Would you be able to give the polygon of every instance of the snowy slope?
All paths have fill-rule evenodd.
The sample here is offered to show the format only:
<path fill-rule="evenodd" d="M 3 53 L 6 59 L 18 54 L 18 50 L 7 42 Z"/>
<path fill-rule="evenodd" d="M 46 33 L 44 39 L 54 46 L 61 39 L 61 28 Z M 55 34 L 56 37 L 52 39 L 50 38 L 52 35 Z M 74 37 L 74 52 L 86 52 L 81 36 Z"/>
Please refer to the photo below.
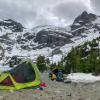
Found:
<path fill-rule="evenodd" d="M 9 54 L 8 50 L 6 53 L 5 51 L 5 55 L 9 57 L 16 56 L 16 55 L 19 56 L 27 58 L 32 58 L 30 59 L 36 60 L 37 56 L 41 55 L 51 58 L 49 57 L 52 53 L 52 52 L 55 48 L 54 49 L 47 47 L 41 49 L 31 50 L 27 51 L 29 50 L 25 50 L 21 49 L 19 44 L 15 44 L 17 45 L 14 45 L 12 50 Z M 73 47 L 77 46 L 86 42 L 87 41 L 91 41 L 96 38 L 100 36 L 99 32 L 96 32 L 95 35 L 91 33 L 86 35 L 88 36 L 84 38 L 81 38 L 81 36 L 76 37 L 72 38 L 72 42 L 73 41 L 75 42 L 71 43 L 65 45 L 61 47 L 60 48 L 61 52 L 62 50 L 62 54 L 54 55 L 53 60 L 53 62 L 57 62 L 56 63 L 63 57 L 61 56 L 66 56 L 67 54 L 71 49 Z"/>
<path fill-rule="evenodd" d="M 36 34 L 35 35 L 42 30 L 49 31 L 53 31 L 58 32 L 62 33 L 61 32 L 72 36 L 72 34 L 68 32 L 70 27 L 62 28 L 64 27 L 58 27 L 51 25 L 44 25 L 42 26 L 43 25 L 35 27 L 30 31 L 32 31 Z"/>
<path fill-rule="evenodd" d="M 98 32 L 97 31 L 94 35 L 93 32 L 89 33 L 91 34 L 87 34 L 85 38 L 83 38 L 80 36 L 73 38 L 71 39 L 76 42 L 72 43 L 71 43 L 64 46 L 60 48 L 63 52 L 64 54 L 68 53 L 71 49 L 71 48 L 76 46 L 81 45 L 88 41 L 93 41 L 91 40 L 95 39 L 100 36 L 100 33 Z"/>
<path fill-rule="evenodd" d="M 10 20 L 1 20 L 0 22 L 4 25 L 0 24 L 1 33 L 0 34 L 0 54 L 3 56 L 0 56 L 1 60 L 0 62 L 3 63 L 9 58 L 13 56 L 16 56 L 26 58 L 30 58 L 35 61 L 36 59 L 39 55 L 43 55 L 50 58 L 50 60 L 52 60 L 57 63 L 62 57 L 67 55 L 67 54 L 71 49 L 73 47 L 82 44 L 87 41 L 91 41 L 96 38 L 100 36 L 100 17 L 93 14 L 90 14 L 86 12 L 83 12 L 80 16 L 76 18 L 72 25 L 65 27 L 58 27 L 50 25 L 39 26 L 35 27 L 32 29 L 31 30 L 23 28 L 23 27 L 20 23 Z M 54 56 L 52 58 L 52 52 Z M 18 32 L 13 32 L 16 31 Z M 87 21 L 88 20 L 90 21 Z M 57 52 L 54 52 L 55 51 Z"/>

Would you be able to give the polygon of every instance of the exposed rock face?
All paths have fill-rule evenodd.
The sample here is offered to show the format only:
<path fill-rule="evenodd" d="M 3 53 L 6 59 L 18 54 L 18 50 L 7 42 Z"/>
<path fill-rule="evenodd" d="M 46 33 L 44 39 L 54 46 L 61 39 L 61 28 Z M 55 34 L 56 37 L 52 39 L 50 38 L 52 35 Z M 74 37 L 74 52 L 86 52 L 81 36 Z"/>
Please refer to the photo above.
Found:
<path fill-rule="evenodd" d="M 93 21 L 97 19 L 97 16 L 94 14 L 90 13 L 88 14 L 85 10 L 81 15 L 76 18 L 72 26 L 71 27 L 72 31 L 73 30 L 80 27 L 85 26 L 90 27 L 92 24 L 93 26 L 92 21 Z M 79 24 L 79 25 L 78 26 L 78 24 Z"/>
<path fill-rule="evenodd" d="M 94 26 L 93 21 L 95 21 L 97 18 L 98 17 L 94 14 L 90 13 L 88 14 L 85 10 L 81 15 L 76 18 L 71 26 L 72 34 L 78 36 L 76 35 L 81 35 L 81 33 L 85 33 L 88 29 L 93 27 Z"/>
<path fill-rule="evenodd" d="M 43 31 L 38 32 L 35 39 L 35 42 L 38 42 L 40 44 L 46 44 L 46 46 L 51 46 L 49 47 L 56 46 L 63 46 L 63 45 L 71 42 L 70 38 L 73 36 L 66 34 L 62 32 L 62 33 L 54 31 L 50 31 L 42 30 Z"/>
<path fill-rule="evenodd" d="M 0 29 L 2 32 L 2 28 L 11 30 L 13 32 L 23 32 L 24 27 L 19 23 L 15 21 L 11 20 L 13 19 L 10 19 L 6 20 L 0 21 Z"/>

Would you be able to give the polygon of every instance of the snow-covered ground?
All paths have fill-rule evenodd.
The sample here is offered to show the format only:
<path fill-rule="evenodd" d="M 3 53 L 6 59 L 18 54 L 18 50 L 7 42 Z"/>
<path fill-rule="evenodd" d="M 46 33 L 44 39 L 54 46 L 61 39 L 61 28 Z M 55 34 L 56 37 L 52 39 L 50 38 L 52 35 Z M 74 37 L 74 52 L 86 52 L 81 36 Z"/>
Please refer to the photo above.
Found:
<path fill-rule="evenodd" d="M 61 61 L 62 57 L 62 55 L 60 54 L 56 55 L 51 56 L 53 57 L 49 57 L 49 58 L 52 63 L 56 63 L 56 64 Z"/>
<path fill-rule="evenodd" d="M 72 73 L 68 75 L 67 78 L 68 79 L 69 79 L 73 82 L 80 82 L 89 83 L 93 82 L 100 81 L 100 76 L 93 76 L 92 74 L 78 73 Z"/>

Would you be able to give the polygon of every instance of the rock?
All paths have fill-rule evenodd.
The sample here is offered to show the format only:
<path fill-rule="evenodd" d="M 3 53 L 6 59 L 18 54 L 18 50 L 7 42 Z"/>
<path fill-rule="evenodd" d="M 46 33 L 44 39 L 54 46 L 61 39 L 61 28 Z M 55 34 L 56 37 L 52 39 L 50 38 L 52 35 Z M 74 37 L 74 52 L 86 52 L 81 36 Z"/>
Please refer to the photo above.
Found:
<path fill-rule="evenodd" d="M 6 19 L 8 20 L 0 21 L 0 27 L 4 27 L 4 29 L 9 29 L 13 32 L 23 32 L 24 27 L 19 23 L 11 19 Z M 2 30 L 2 28 L 0 28 L 1 32 Z"/>
<path fill-rule="evenodd" d="M 8 90 L 11 92 L 9 93 L 14 93 L 14 91 L 12 90 Z"/>
<path fill-rule="evenodd" d="M 67 78 L 68 79 L 64 79 L 64 83 L 71 83 L 71 80 Z"/>
<path fill-rule="evenodd" d="M 72 36 L 62 33 L 54 31 L 50 31 L 49 29 L 49 31 L 45 30 L 41 30 L 43 31 L 38 32 L 35 39 L 35 42 L 38 42 L 40 44 L 46 44 L 47 47 L 51 47 L 55 45 L 58 46 L 63 46 L 63 45 L 71 42 L 70 38 L 72 37 Z"/>
<path fill-rule="evenodd" d="M 3 99 L 4 97 L 5 96 L 0 96 L 0 99 Z"/>
<path fill-rule="evenodd" d="M 91 13 L 87 13 L 85 10 L 80 16 L 76 17 L 72 25 L 71 26 L 72 34 L 76 36 L 81 35 L 81 33 L 86 33 L 86 32 L 88 29 L 89 28 L 93 27 L 93 23 L 91 23 L 97 19 L 97 16 L 96 15 Z"/>

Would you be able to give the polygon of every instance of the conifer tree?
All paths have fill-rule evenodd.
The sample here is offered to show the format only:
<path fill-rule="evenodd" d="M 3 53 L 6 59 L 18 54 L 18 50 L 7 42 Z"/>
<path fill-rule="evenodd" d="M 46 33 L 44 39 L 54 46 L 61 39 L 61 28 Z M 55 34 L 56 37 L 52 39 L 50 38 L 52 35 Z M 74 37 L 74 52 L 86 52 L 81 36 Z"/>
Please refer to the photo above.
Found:
<path fill-rule="evenodd" d="M 75 72 L 76 72 L 77 60 L 76 62 L 77 53 L 76 48 L 71 47 L 73 48 L 72 49 L 70 53 L 69 52 L 67 58 L 66 69 L 65 67 L 66 71 L 68 67 L 68 70 Z"/>
<path fill-rule="evenodd" d="M 62 62 L 58 62 L 57 67 L 55 68 L 60 69 L 64 69 L 63 63 Z"/>
<path fill-rule="evenodd" d="M 47 68 L 46 69 L 46 64 L 45 57 L 40 55 L 37 59 L 37 63 L 36 63 L 38 68 L 41 72 L 45 71 Z"/>
<path fill-rule="evenodd" d="M 56 68 L 57 67 L 56 63 L 52 63 L 50 66 L 51 71 L 52 70 Z"/>

